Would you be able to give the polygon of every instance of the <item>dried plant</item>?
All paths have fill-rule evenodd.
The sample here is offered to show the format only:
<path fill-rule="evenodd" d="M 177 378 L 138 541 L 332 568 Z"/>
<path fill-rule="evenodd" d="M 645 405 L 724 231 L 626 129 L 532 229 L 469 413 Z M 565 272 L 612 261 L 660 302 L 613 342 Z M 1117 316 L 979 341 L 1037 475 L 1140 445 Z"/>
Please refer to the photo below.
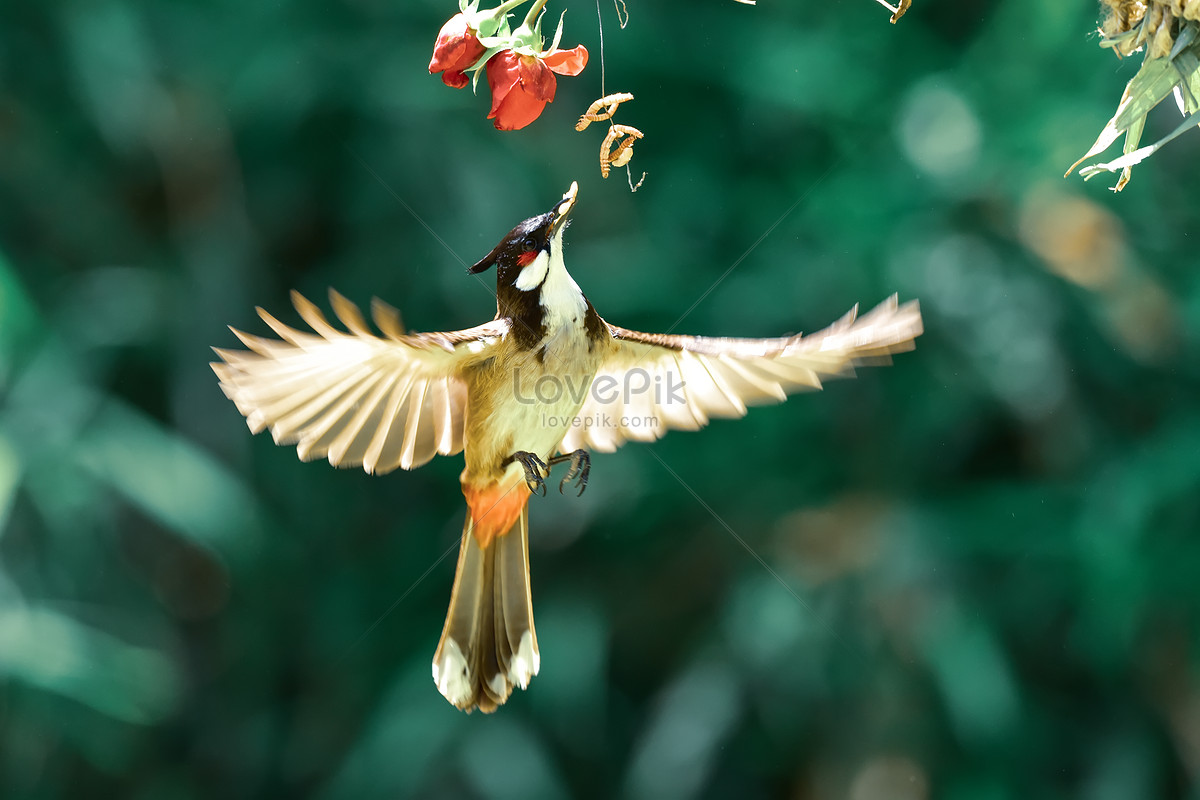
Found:
<path fill-rule="evenodd" d="M 1101 27 L 1101 46 L 1111 48 L 1120 58 L 1144 50 L 1142 67 L 1126 87 L 1115 113 L 1088 152 L 1067 171 L 1068 175 L 1083 162 L 1101 153 L 1124 135 L 1123 155 L 1110 162 L 1091 164 L 1080 169 L 1080 173 L 1086 180 L 1102 172 L 1121 172 L 1113 191 L 1121 191 L 1129 181 L 1132 167 L 1190 128 L 1200 123 L 1200 42 L 1197 35 L 1200 30 L 1200 0 L 1101 0 L 1108 11 Z M 1185 119 L 1175 130 L 1150 145 L 1139 147 L 1148 113 L 1171 94 Z"/>

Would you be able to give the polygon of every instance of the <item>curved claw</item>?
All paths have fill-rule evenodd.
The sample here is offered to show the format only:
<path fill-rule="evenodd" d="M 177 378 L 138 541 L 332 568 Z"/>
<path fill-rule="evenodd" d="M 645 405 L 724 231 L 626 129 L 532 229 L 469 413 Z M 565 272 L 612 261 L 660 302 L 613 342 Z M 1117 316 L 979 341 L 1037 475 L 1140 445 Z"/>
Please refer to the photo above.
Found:
<path fill-rule="evenodd" d="M 536 454 L 525 451 L 518 451 L 510 457 L 509 462 L 516 461 L 522 465 L 525 475 L 524 475 L 527 487 L 532 494 L 546 495 L 546 489 L 544 475 L 549 475 L 549 467 Z"/>
<path fill-rule="evenodd" d="M 581 496 L 586 488 L 587 484 L 586 478 L 581 475 L 575 485 L 578 486 L 578 491 L 577 496 Z M 559 489 L 560 494 L 564 494 L 564 487 L 568 482 L 570 478 L 564 478 L 560 483 Z"/>
<path fill-rule="evenodd" d="M 590 469 L 590 456 L 586 450 L 579 449 L 565 457 L 570 459 L 570 465 L 566 474 L 560 482 L 559 488 L 560 494 L 564 493 L 564 488 L 567 483 L 578 476 L 576 483 L 578 490 L 577 496 L 581 496 L 586 488 Z"/>

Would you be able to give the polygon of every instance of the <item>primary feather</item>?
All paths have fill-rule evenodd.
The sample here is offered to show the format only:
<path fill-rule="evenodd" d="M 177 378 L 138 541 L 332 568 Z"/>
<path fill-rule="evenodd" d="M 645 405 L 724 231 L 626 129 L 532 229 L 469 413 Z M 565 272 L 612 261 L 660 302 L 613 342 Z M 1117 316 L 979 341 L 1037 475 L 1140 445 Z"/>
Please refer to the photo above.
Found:
<path fill-rule="evenodd" d="M 315 333 L 296 330 L 259 308 L 259 314 L 280 338 L 268 339 L 233 330 L 249 351 L 214 349 L 224 362 L 212 364 L 224 392 L 245 416 L 251 431 L 269 430 L 278 444 L 295 444 L 302 460 L 326 458 L 337 467 L 361 466 L 369 473 L 386 473 L 398 468 L 411 469 L 426 463 L 437 454 L 450 455 L 462 451 L 467 387 L 456 369 L 464 355 L 479 353 L 503 337 L 509 328 L 506 320 L 496 320 L 474 328 L 448 333 L 404 334 L 397 316 L 378 303 L 372 311 L 384 336 L 373 334 L 357 307 L 331 289 L 331 304 L 347 332 L 333 326 L 315 305 L 294 291 L 292 297 L 298 312 Z"/>

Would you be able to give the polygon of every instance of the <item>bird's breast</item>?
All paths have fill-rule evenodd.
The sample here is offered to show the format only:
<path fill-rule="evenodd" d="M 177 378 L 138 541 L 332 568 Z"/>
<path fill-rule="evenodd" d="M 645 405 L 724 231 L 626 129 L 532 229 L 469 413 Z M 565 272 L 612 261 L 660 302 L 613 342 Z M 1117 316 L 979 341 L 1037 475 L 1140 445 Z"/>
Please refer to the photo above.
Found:
<path fill-rule="evenodd" d="M 544 319 L 544 335 L 531 347 L 512 340 L 474 374 L 468 377 L 468 406 L 465 444 L 468 475 L 497 479 L 504 468 L 500 465 L 515 451 L 533 452 L 545 460 L 555 453 L 562 440 L 576 423 L 576 416 L 591 390 L 592 381 L 602 355 L 600 349 L 590 344 L 582 315 L 557 319 L 548 314 Z"/>

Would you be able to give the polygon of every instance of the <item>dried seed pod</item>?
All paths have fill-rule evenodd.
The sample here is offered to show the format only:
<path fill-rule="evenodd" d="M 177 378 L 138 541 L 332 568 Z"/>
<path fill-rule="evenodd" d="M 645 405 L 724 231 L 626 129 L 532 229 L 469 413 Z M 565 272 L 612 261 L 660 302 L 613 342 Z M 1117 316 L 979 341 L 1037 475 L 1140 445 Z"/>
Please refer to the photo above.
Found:
<path fill-rule="evenodd" d="M 591 122 L 610 120 L 621 103 L 634 99 L 631 93 L 614 93 L 601 98 L 592 103 L 576 124 L 575 129 L 580 132 L 586 129 Z"/>
<path fill-rule="evenodd" d="M 607 178 L 613 165 L 620 167 L 628 164 L 632 156 L 632 144 L 638 139 L 643 138 L 644 134 L 639 130 L 631 126 L 623 125 L 612 125 L 606 135 L 601 145 L 599 157 L 602 177 Z M 615 153 L 612 148 L 617 139 L 622 136 L 626 137 L 616 144 Z"/>

